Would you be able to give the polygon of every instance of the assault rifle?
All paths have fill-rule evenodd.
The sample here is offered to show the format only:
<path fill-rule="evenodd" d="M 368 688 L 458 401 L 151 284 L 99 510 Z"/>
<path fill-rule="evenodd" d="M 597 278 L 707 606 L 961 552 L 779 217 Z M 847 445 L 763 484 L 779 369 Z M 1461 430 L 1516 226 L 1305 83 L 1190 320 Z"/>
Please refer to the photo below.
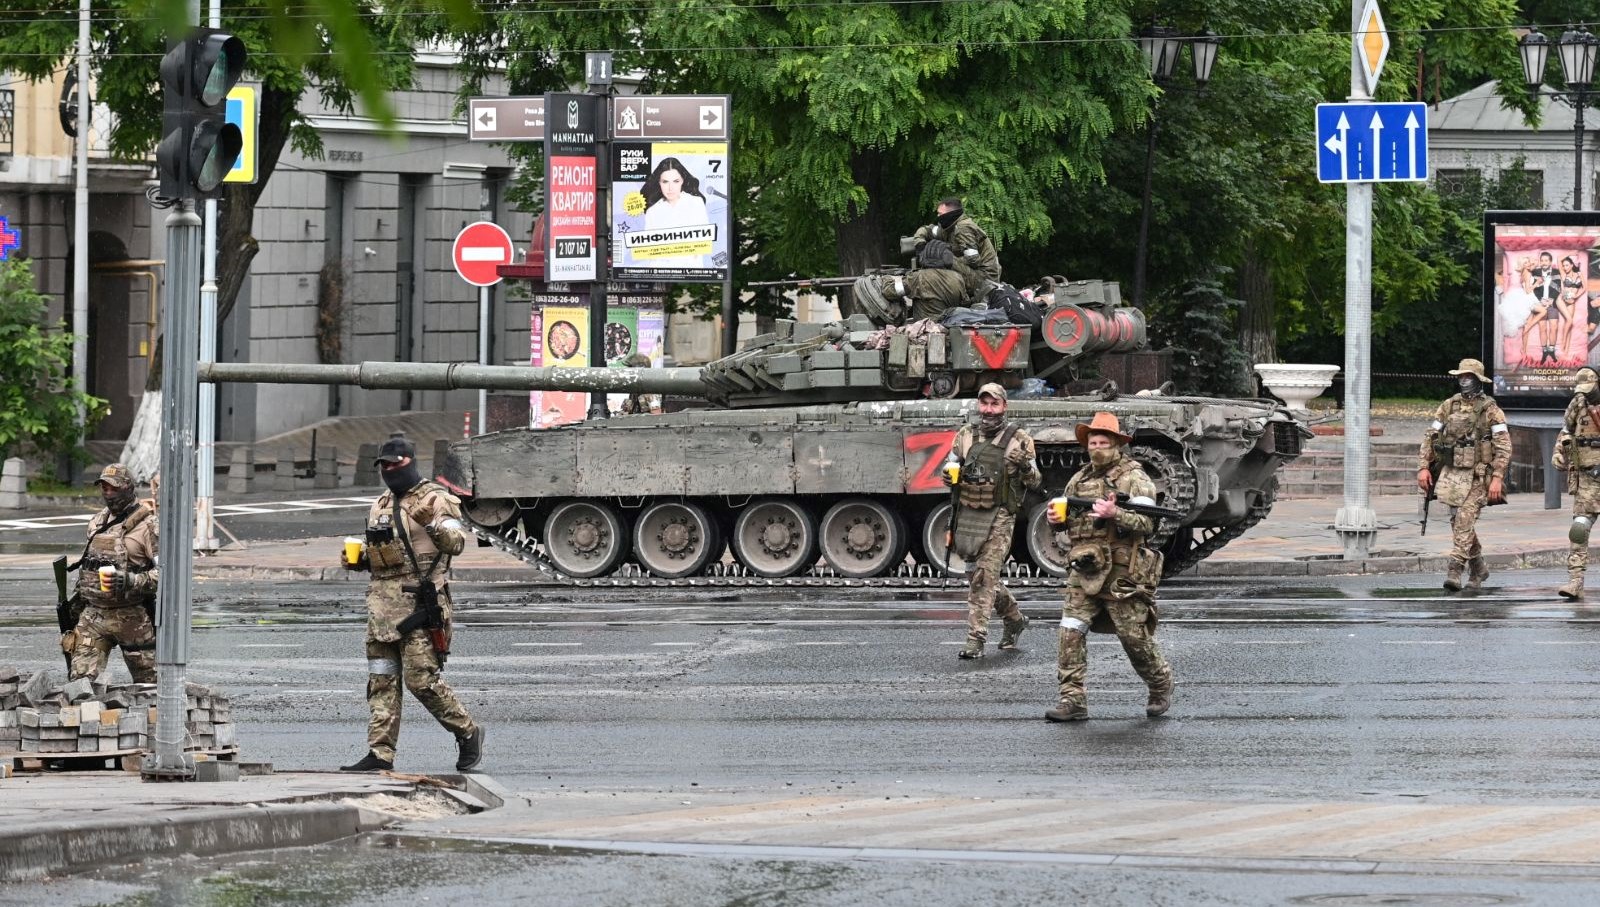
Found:
<path fill-rule="evenodd" d="M 418 587 L 402 586 L 402 591 L 415 593 L 415 609 L 396 628 L 402 639 L 414 629 L 426 629 L 432 646 L 442 667 L 449 654 L 449 638 L 438 598 L 438 587 L 431 581 L 422 581 Z"/>
<path fill-rule="evenodd" d="M 1437 461 L 1432 461 L 1427 468 L 1430 478 L 1428 489 L 1424 494 L 1424 499 L 1422 503 L 1422 510 L 1420 530 L 1419 535 L 1425 536 L 1429 519 L 1430 503 L 1436 499 L 1437 486 L 1440 470 Z"/>
<path fill-rule="evenodd" d="M 52 563 L 53 572 L 58 594 L 56 610 L 59 630 L 63 636 L 75 629 L 77 616 L 73 615 L 67 589 L 68 558 L 64 556 L 57 556 Z M 69 673 L 71 669 L 71 653 L 63 651 Z"/>
<path fill-rule="evenodd" d="M 1153 504 L 1133 503 L 1126 492 L 1117 492 L 1114 497 L 1114 503 L 1121 509 L 1158 519 L 1162 518 L 1179 519 L 1185 517 L 1185 511 Z M 1069 514 L 1073 510 L 1089 509 L 1104 499 L 1091 497 L 1067 496 Z M 1097 518 L 1095 522 L 1096 527 L 1102 526 L 1105 520 Z"/>

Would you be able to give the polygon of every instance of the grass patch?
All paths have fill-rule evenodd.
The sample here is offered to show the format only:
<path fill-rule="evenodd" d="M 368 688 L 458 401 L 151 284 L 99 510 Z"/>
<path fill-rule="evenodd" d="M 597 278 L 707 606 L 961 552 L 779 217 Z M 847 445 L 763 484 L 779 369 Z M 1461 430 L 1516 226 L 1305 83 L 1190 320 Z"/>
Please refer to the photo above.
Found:
<path fill-rule="evenodd" d="M 42 478 L 33 478 L 28 481 L 28 493 L 31 495 L 57 497 L 82 498 L 87 499 L 100 497 L 100 492 L 98 486 L 90 484 L 75 487 L 63 482 L 52 479 Z"/>

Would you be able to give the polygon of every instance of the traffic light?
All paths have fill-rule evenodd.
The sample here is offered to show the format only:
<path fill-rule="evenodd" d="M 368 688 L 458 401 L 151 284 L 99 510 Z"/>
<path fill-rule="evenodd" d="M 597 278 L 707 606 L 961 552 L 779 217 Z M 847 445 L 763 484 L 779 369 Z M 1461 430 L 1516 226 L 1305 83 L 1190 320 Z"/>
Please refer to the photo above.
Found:
<path fill-rule="evenodd" d="M 175 41 L 159 65 L 163 100 L 162 138 L 156 150 L 161 196 L 176 199 L 199 199 L 219 197 L 224 179 L 243 150 L 240 126 L 226 122 L 227 95 L 242 75 L 247 56 L 244 44 L 237 36 L 212 28 L 196 28 L 181 40 Z"/>

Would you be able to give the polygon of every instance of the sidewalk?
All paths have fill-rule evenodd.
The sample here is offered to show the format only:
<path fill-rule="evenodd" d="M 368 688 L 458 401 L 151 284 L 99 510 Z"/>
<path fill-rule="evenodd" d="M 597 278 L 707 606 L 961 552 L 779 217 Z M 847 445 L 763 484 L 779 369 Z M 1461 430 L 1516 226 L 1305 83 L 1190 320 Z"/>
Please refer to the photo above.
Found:
<path fill-rule="evenodd" d="M 1367 559 L 1344 561 L 1343 544 L 1331 526 L 1343 500 L 1333 496 L 1279 500 L 1265 520 L 1195 567 L 1189 574 L 1207 577 L 1340 575 L 1444 572 L 1451 541 L 1448 508 L 1436 502 L 1432 505 L 1428 534 L 1420 535 L 1419 494 L 1376 496 L 1370 500 L 1377 515 L 1378 532 Z M 194 559 L 194 576 L 201 580 L 365 583 L 365 574 L 347 572 L 338 565 L 343 536 L 250 543 Z M 1544 510 L 1542 493 L 1511 494 L 1506 505 L 1486 508 L 1477 527 L 1491 570 L 1565 565 L 1571 505 L 1565 499 L 1560 510 Z M 470 545 L 455 560 L 452 575 L 457 581 L 538 583 L 542 574 L 493 548 Z M 53 553 L 0 553 L 0 574 L 47 578 Z M 348 488 L 305 494 L 306 499 L 376 496 L 377 488 Z M 279 495 L 260 493 L 242 497 L 219 495 L 218 504 L 278 500 Z M 55 513 L 84 511 L 82 505 L 51 508 Z M 27 519 L 47 515 L 41 509 L 27 512 Z"/>
<path fill-rule="evenodd" d="M 508 796 L 491 778 L 469 775 L 425 779 L 409 776 L 298 772 L 244 776 L 240 781 L 208 783 L 142 783 L 137 776 L 120 771 L 24 773 L 0 781 L 0 882 L 13 882 L 153 857 L 206 856 L 283 847 L 309 846 L 410 821 L 463 815 L 501 807 Z"/>

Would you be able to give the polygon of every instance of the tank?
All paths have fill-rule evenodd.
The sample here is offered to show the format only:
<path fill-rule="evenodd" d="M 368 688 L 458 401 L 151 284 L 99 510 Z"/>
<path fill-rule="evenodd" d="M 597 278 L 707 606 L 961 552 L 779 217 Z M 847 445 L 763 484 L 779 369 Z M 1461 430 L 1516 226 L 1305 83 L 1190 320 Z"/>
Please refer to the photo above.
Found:
<path fill-rule="evenodd" d="M 1158 502 L 1185 515 L 1161 520 L 1152 541 L 1163 549 L 1168 575 L 1191 567 L 1263 519 L 1274 504 L 1280 468 L 1297 457 L 1310 431 L 1285 408 L 1269 400 L 1121 393 L 1109 385 L 1089 396 L 1038 396 L 1043 381 L 1062 382 L 1098 354 L 1139 349 L 1146 343 L 1143 314 L 1118 304 L 1115 285 L 1093 281 L 1058 287 L 1038 324 L 980 324 L 943 330 L 884 329 L 861 316 L 827 325 L 786 323 L 690 376 L 689 369 L 500 370 L 547 373 L 516 387 L 695 394 L 718 408 L 624 416 L 551 428 L 518 428 L 440 445 L 434 471 L 464 499 L 466 514 L 482 540 L 551 572 L 594 582 L 688 583 L 813 582 L 836 578 L 877 583 L 937 582 L 966 568 L 943 544 L 952 501 L 937 472 L 960 425 L 976 418 L 975 389 L 990 380 L 1014 389 L 1007 415 L 1034 437 L 1045 483 L 1026 501 L 1007 574 L 1018 584 L 1052 583 L 1066 574 L 1067 538 L 1046 522 L 1043 505 L 1085 461 L 1074 427 L 1102 409 L 1116 414 L 1159 491 Z"/>

